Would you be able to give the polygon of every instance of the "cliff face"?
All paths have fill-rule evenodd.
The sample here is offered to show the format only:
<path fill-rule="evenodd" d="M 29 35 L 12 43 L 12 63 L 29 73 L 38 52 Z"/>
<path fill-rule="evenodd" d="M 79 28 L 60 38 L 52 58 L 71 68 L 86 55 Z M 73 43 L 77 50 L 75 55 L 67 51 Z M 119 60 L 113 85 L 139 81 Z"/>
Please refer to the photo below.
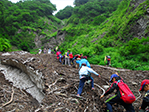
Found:
<path fill-rule="evenodd" d="M 141 104 L 141 98 L 142 98 L 138 92 L 140 85 L 141 81 L 149 77 L 149 71 L 133 71 L 125 69 L 118 69 L 110 67 L 95 65 L 90 65 L 96 72 L 101 74 L 101 78 L 99 78 L 93 74 L 91 75 L 94 79 L 95 89 L 94 91 L 91 90 L 91 86 L 87 84 L 84 85 L 83 91 L 80 98 L 76 97 L 79 81 L 78 69 L 73 66 L 63 65 L 60 63 L 58 61 L 55 54 L 43 54 L 37 55 L 39 54 L 33 55 L 26 52 L 20 51 L 18 52 L 0 53 L 0 58 L 1 62 L 0 67 L 0 98 L 1 96 L 0 103 L 0 111 L 19 111 L 23 112 L 30 111 L 37 111 L 35 112 L 41 111 L 45 112 L 60 111 L 66 111 L 64 112 L 70 111 L 81 112 L 85 110 L 88 111 L 95 111 L 106 112 L 106 107 L 104 101 L 112 95 L 110 95 L 102 99 L 99 99 L 100 95 L 104 93 L 105 90 L 107 90 L 108 82 L 111 75 L 116 72 L 119 72 L 119 74 L 125 81 L 133 92 L 137 99 L 133 104 L 136 111 L 138 111 L 138 109 Z M 114 112 L 125 112 L 124 108 L 119 105 L 113 105 Z"/>
<path fill-rule="evenodd" d="M 144 12 L 143 15 L 142 15 L 132 23 L 131 22 L 130 20 L 130 23 L 127 24 L 130 24 L 131 23 L 130 27 L 130 32 L 129 30 L 130 35 L 132 35 L 134 37 L 140 38 L 145 37 L 149 37 L 149 8 L 147 2 L 145 3 L 142 2 L 144 2 L 148 0 L 132 0 L 130 4 L 130 7 L 134 7 L 133 8 L 132 12 L 135 13 L 137 10 L 139 14 L 140 13 Z M 136 17 L 135 15 L 134 18 Z M 142 4 L 140 3 L 144 3 Z"/>
<path fill-rule="evenodd" d="M 63 42 L 65 39 L 66 32 L 64 32 L 60 30 L 58 30 L 58 32 L 56 36 L 57 37 L 52 37 L 49 39 L 44 38 L 47 36 L 43 35 L 40 35 L 40 33 L 36 32 L 33 33 L 36 35 L 34 40 L 35 44 L 35 48 L 41 48 L 43 45 L 45 48 L 49 48 L 54 49 L 54 47 L 55 47 Z M 43 38 L 43 42 L 42 40 Z"/>

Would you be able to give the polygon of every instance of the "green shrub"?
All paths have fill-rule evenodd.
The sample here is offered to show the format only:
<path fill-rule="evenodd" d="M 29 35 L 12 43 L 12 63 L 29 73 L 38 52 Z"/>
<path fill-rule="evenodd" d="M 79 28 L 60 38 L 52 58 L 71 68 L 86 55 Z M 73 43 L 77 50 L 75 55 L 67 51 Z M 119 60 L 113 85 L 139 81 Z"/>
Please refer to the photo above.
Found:
<path fill-rule="evenodd" d="M 11 48 L 10 42 L 6 39 L 3 37 L 4 38 L 0 38 L 0 49 L 1 53 L 2 51 L 6 51 L 5 52 L 10 50 Z"/>
<path fill-rule="evenodd" d="M 99 55 L 102 54 L 103 50 L 103 46 L 99 44 L 95 44 L 93 48 L 93 49 L 95 53 L 95 54 Z"/>
<path fill-rule="evenodd" d="M 124 60 L 122 64 L 123 66 L 123 67 L 128 69 L 135 70 L 136 66 L 137 68 L 137 63 L 135 61 L 131 60 L 125 60 L 125 62 Z"/>
<path fill-rule="evenodd" d="M 99 61 L 99 56 L 97 55 L 93 55 L 92 57 L 88 58 L 88 61 L 92 64 L 98 64 L 102 61 L 100 59 Z"/>

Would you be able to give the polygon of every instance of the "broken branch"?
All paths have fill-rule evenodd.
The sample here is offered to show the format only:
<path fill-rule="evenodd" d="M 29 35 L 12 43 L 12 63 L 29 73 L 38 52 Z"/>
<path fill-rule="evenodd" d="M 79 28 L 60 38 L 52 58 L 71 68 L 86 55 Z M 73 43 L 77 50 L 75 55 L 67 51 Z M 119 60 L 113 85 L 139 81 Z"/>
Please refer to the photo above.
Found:
<path fill-rule="evenodd" d="M 11 103 L 13 100 L 14 90 L 12 85 L 12 92 L 10 101 L 9 101 L 6 103 L 1 106 L 3 107 Z"/>

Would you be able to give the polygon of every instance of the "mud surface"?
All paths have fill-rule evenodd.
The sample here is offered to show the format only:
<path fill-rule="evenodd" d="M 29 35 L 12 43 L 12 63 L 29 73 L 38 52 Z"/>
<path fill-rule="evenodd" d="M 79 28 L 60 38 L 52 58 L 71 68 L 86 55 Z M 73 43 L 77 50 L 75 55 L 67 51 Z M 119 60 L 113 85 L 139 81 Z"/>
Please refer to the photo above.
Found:
<path fill-rule="evenodd" d="M 19 52 L 14 52 L 10 55 L 0 56 L 1 60 L 12 59 L 18 60 L 18 64 L 22 60 L 26 60 L 29 58 L 34 57 L 34 59 L 25 63 L 25 66 L 29 66 L 40 72 L 42 72 L 43 78 L 43 82 L 44 88 L 42 92 L 44 93 L 44 97 L 41 103 L 40 103 L 34 98 L 25 90 L 24 89 L 16 88 L 11 81 L 6 80 L 4 73 L 1 70 L 0 77 L 0 112 L 36 112 L 106 112 L 105 100 L 114 94 L 107 95 L 109 96 L 99 99 L 100 95 L 103 94 L 103 90 L 99 87 L 102 87 L 109 84 L 109 79 L 112 73 L 118 72 L 119 74 L 125 81 L 133 92 L 137 99 L 133 104 L 134 108 L 135 108 L 136 112 L 138 112 L 138 109 L 141 104 L 142 100 L 142 96 L 140 97 L 139 98 L 140 94 L 138 92 L 140 85 L 141 81 L 146 78 L 149 78 L 149 71 L 133 71 L 125 69 L 118 69 L 104 66 L 92 65 L 91 66 L 94 70 L 100 74 L 101 74 L 101 78 L 99 78 L 93 74 L 91 75 L 94 79 L 95 86 L 95 90 L 93 92 L 91 89 L 91 85 L 85 84 L 80 98 L 76 97 L 79 81 L 78 69 L 73 66 L 64 65 L 60 64 L 56 58 L 56 54 L 39 54 L 41 55 L 35 54 L 37 55 L 26 54 L 20 55 Z M 114 106 L 113 104 L 113 111 L 116 112 L 126 112 L 124 108 L 120 105 L 115 104 Z M 15 66 L 12 67 L 16 68 Z M 144 94 L 143 92 L 142 95 Z"/>

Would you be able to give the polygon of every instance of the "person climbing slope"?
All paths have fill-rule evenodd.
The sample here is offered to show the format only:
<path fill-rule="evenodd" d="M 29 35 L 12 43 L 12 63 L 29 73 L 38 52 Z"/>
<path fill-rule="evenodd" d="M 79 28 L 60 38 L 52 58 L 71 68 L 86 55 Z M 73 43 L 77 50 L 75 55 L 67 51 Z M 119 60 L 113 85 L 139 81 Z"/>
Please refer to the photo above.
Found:
<path fill-rule="evenodd" d="M 65 54 L 65 65 L 69 64 L 67 65 L 71 66 L 70 63 L 69 54 L 70 50 L 68 50 Z"/>
<path fill-rule="evenodd" d="M 62 58 L 61 51 L 60 50 L 56 52 L 57 59 L 58 59 L 61 64 L 62 62 Z"/>
<path fill-rule="evenodd" d="M 74 64 L 72 60 L 73 60 L 73 56 L 72 52 L 69 54 L 70 64 Z"/>
<path fill-rule="evenodd" d="M 83 56 L 85 57 L 81 57 L 83 58 L 79 60 L 76 60 L 76 63 L 79 64 L 79 69 L 81 67 L 82 63 L 86 63 L 87 67 L 91 68 L 90 63 L 88 61 L 86 56 Z"/>
<path fill-rule="evenodd" d="M 145 112 L 146 107 L 149 106 L 149 80 L 147 79 L 146 79 L 141 82 L 141 86 L 139 90 L 140 91 L 145 91 L 146 92 L 143 98 L 142 104 L 140 108 L 139 107 L 140 111 L 141 112 Z"/>
<path fill-rule="evenodd" d="M 88 67 L 87 67 L 86 63 L 82 63 L 82 66 L 80 70 L 79 71 L 79 77 L 80 79 L 79 86 L 77 94 L 77 96 L 80 96 L 82 92 L 85 81 L 91 80 L 91 89 L 94 90 L 94 80 L 91 76 L 91 72 L 92 73 L 98 76 L 99 78 L 100 76 L 100 74 L 99 74 L 92 69 Z"/>
<path fill-rule="evenodd" d="M 107 64 L 108 66 L 111 65 L 111 57 L 109 56 L 105 56 L 104 62 L 105 64 L 107 60 Z"/>
<path fill-rule="evenodd" d="M 105 96 L 106 96 L 111 93 L 116 89 L 117 90 L 115 95 L 109 98 L 106 102 L 107 108 L 107 112 L 113 112 L 112 107 L 113 104 L 117 103 L 123 105 L 127 112 L 135 112 L 134 107 L 133 108 L 132 104 L 128 104 L 126 103 L 121 99 L 121 95 L 120 90 L 118 84 L 119 83 L 115 83 L 119 80 L 123 81 L 123 80 L 118 74 L 117 72 L 116 74 L 112 74 L 109 81 L 112 82 L 111 86 L 110 87 L 105 93 L 105 94 L 100 96 L 100 99 L 104 97 Z"/>

